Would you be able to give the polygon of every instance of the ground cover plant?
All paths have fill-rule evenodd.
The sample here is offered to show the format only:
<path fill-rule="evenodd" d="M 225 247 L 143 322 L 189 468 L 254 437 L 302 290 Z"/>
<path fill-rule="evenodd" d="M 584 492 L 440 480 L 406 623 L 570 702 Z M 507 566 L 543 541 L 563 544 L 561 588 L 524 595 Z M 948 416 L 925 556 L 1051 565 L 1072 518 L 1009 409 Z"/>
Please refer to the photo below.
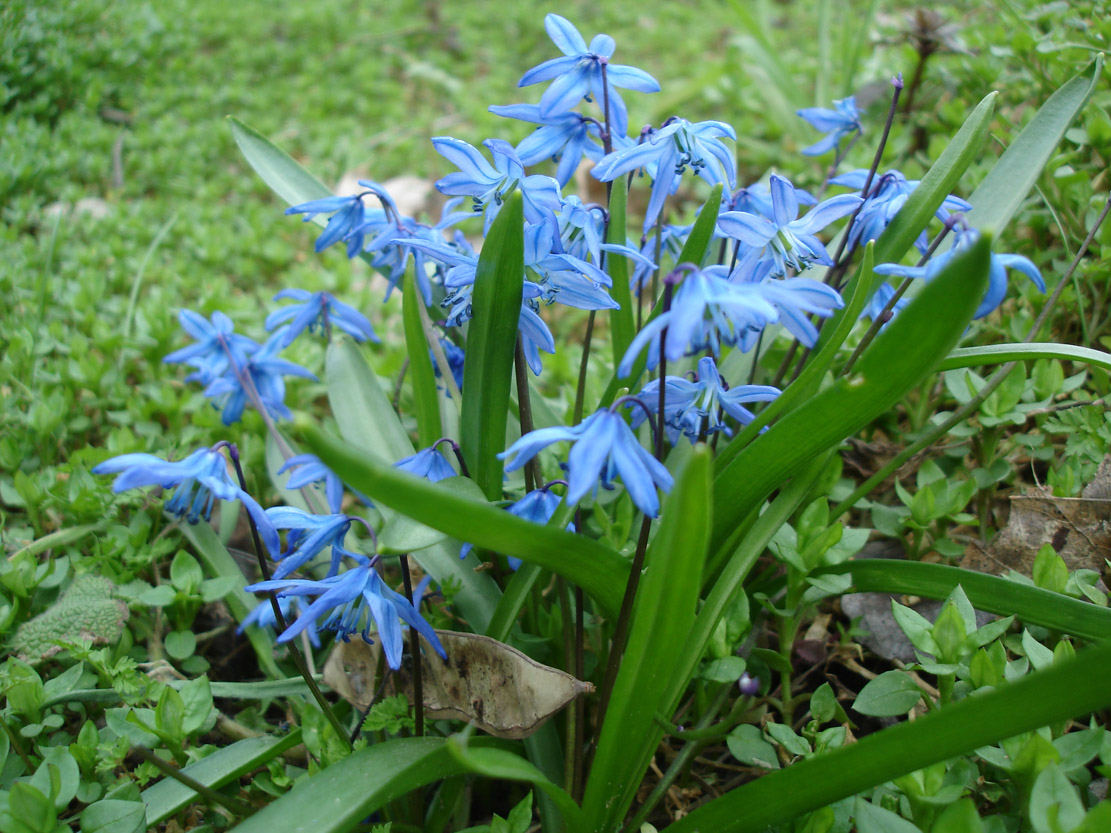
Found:
<path fill-rule="evenodd" d="M 491 111 L 387 150 L 404 130 L 383 131 L 377 163 L 336 194 L 245 117 L 218 126 L 219 134 L 314 233 L 276 212 L 241 164 L 229 177 L 247 197 L 226 216 L 237 234 L 214 239 L 183 206 L 145 229 L 118 298 L 83 276 L 63 246 L 100 204 L 41 206 L 53 186 L 33 152 L 10 163 L 11 304 L 5 324 L 4 631 L 1 829 L 137 830 L 149 826 L 431 830 L 1101 830 L 1107 823 L 1108 622 L 1100 512 L 1107 478 L 1105 295 L 1106 116 L 1099 21 L 1085 8 L 1005 9 L 1015 34 L 1003 48 L 987 20 L 958 30 L 937 14 L 865 10 L 895 42 L 872 55 L 872 35 L 823 4 L 797 6 L 819 47 L 800 63 L 819 79 L 812 100 L 785 66 L 777 14 L 740 5 L 723 54 L 671 92 L 664 66 L 642 69 L 583 13 L 509 20 L 528 59 L 494 61 Z M 77 3 L 56 16 L 32 3 L 7 10 L 5 84 L 14 137 L 63 137 L 94 110 L 102 123 L 126 123 L 134 81 L 125 68 L 192 37 L 146 9 L 147 41 L 115 42 L 108 8 Z M 461 36 L 428 6 L 428 26 L 398 30 L 425 60 L 394 52 L 401 90 L 384 90 L 378 110 L 418 108 L 445 93 L 455 113 L 475 109 L 450 69 Z M 408 217 L 380 181 L 394 158 L 432 173 L 443 207 Z M 201 284 L 152 283 L 147 268 L 171 240 L 191 240 Z M 231 268 L 281 276 L 256 295 L 232 291 Z M 310 169 L 335 149 L 321 140 L 296 149 Z M 905 635 L 906 655 L 874 638 L 885 622 Z M 88 54 L 72 49 L 59 22 L 95 39 Z M 984 78 L 1018 55 L 1013 88 Z M 863 617 L 859 592 L 897 594 Z M 312 238 L 331 275 L 295 253 Z M 108 64 L 100 86 L 77 83 L 88 66 Z M 201 29 L 200 47 L 219 48 L 219 28 Z M 42 269 L 33 286 L 13 279 L 18 267 Z M 345 17 L 338 12 L 322 28 L 339 39 Z M 886 542 L 903 558 L 865 558 Z"/>

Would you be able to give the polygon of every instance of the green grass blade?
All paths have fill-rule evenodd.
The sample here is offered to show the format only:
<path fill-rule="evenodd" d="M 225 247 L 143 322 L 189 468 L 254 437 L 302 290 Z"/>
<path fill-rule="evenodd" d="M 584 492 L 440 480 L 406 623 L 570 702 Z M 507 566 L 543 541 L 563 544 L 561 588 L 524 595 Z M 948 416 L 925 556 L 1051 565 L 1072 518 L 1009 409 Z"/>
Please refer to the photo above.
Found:
<path fill-rule="evenodd" d="M 468 326 L 460 429 L 462 450 L 472 476 L 490 500 L 499 500 L 503 493 L 503 465 L 496 455 L 505 449 L 506 429 L 524 276 L 523 205 L 520 192 L 516 192 L 506 200 L 485 238 L 478 263 L 473 292 L 473 317 Z"/>
<path fill-rule="evenodd" d="M 370 814 L 387 803 L 425 785 L 466 771 L 452 755 L 443 739 L 425 737 L 392 740 L 362 749 L 308 778 L 298 781 L 294 788 L 234 828 L 239 833 L 342 833 L 356 827 Z"/>
<path fill-rule="evenodd" d="M 609 316 L 611 342 L 615 366 L 619 363 L 635 334 L 633 301 L 629 285 L 629 271 L 627 259 L 623 256 L 607 252 L 605 256 L 606 270 L 614 282 L 609 292 L 614 301 L 620 305 L 618 309 L 611 310 Z M 624 176 L 615 182 L 610 194 L 609 207 L 609 223 L 607 229 L 607 242 L 611 244 L 627 245 L 627 190 Z"/>
<path fill-rule="evenodd" d="M 436 381 L 419 305 L 425 303 L 417 288 L 414 274 L 411 270 L 406 272 L 403 294 L 403 324 L 409 367 L 408 372 L 412 385 L 420 448 L 424 448 L 432 445 L 441 435 L 442 425 Z"/>
<path fill-rule="evenodd" d="M 628 564 L 615 551 L 600 543 L 582 536 L 528 522 L 494 506 L 437 489 L 433 484 L 383 464 L 376 458 L 346 444 L 311 425 L 304 428 L 306 445 L 346 482 L 372 499 L 458 539 L 533 563 L 557 573 L 578 584 L 599 603 L 608 617 L 616 615 L 628 573 Z"/>
<path fill-rule="evenodd" d="M 1104 56 L 1100 53 L 1083 72 L 1066 83 L 1049 98 L 1003 154 L 969 199 L 973 206 L 966 219 L 970 225 L 996 233 L 1005 228 L 1024 200 L 1070 125 L 1093 93 L 1101 74 Z"/>
<path fill-rule="evenodd" d="M 817 756 L 759 778 L 698 809 L 666 829 L 667 833 L 694 833 L 699 830 L 720 833 L 756 833 L 921 768 L 1055 722 L 1079 716 L 1111 705 L 1111 641 L 1106 641 L 1069 659 L 1011 684 L 964 699 L 913 722 L 907 722 L 862 738 L 857 743 Z"/>
<path fill-rule="evenodd" d="M 328 346 L 325 362 L 325 381 L 329 402 L 343 438 L 352 445 L 372 453 L 390 464 L 413 453 L 413 446 L 390 401 L 359 345 L 349 338 L 341 338 Z"/>
<path fill-rule="evenodd" d="M 736 525 L 776 487 L 806 466 L 808 462 L 880 416 L 934 368 L 960 338 L 983 294 L 988 275 L 990 242 L 985 235 L 970 249 L 958 257 L 912 301 L 908 308 L 885 328 L 859 360 L 852 373 L 801 404 L 740 452 L 718 473 L 714 483 L 714 529 L 711 562 L 716 564 L 723 553 L 731 553 L 737 546 Z"/>
<path fill-rule="evenodd" d="M 699 444 L 683 467 L 661 513 L 662 521 L 645 557 L 646 568 L 636 595 L 629 637 L 586 786 L 583 804 L 588 823 L 586 830 L 614 830 L 629 808 L 664 731 L 657 721 L 658 712 L 669 707 L 667 696 L 684 659 L 683 648 L 694 621 L 700 592 L 702 567 L 710 525 L 710 454 L 707 446 Z"/>
<path fill-rule="evenodd" d="M 957 133 L 915 189 L 890 225 L 885 229 L 876 242 L 875 263 L 898 262 L 910 248 L 922 229 L 926 228 L 943 201 L 953 190 L 970 164 L 978 159 L 988 134 L 998 92 L 991 92 L 983 99 L 965 121 Z"/>
<path fill-rule="evenodd" d="M 955 349 L 942 361 L 939 370 L 947 370 L 986 365 L 1001 364 L 1006 362 L 1042 359 L 1055 359 L 1081 362 L 1111 370 L 1111 354 L 1104 352 L 1074 345 L 1054 343 L 1006 343 L 1000 344 Z"/>
<path fill-rule="evenodd" d="M 1015 615 L 1024 623 L 1037 625 L 1092 640 L 1111 638 L 1111 609 L 1084 602 L 1047 590 L 999 577 L 946 565 L 886 559 L 869 559 L 850 562 L 817 571 L 816 574 L 851 573 L 855 592 L 878 592 L 907 594 L 944 600 L 959 583 L 975 608 L 1000 615 Z"/>
<path fill-rule="evenodd" d="M 217 789 L 258 768 L 301 741 L 301 729 L 295 729 L 282 736 L 267 736 L 242 740 L 220 749 L 213 754 L 183 768 L 182 772 L 205 786 Z M 163 822 L 197 799 L 197 793 L 178 781 L 168 777 L 142 791 L 141 798 L 146 807 L 147 826 L 154 826 Z"/>

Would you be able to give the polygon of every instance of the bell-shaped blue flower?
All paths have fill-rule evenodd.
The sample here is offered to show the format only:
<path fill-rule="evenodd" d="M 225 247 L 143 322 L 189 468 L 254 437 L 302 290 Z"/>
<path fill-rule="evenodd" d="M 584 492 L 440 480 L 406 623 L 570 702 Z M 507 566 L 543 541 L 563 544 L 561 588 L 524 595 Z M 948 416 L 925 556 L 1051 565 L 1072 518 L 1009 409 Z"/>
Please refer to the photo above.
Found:
<path fill-rule="evenodd" d="M 807 108 L 798 110 L 797 114 L 817 129 L 827 134 L 820 141 L 801 151 L 804 155 L 811 156 L 821 155 L 838 146 L 843 138 L 849 135 L 862 132 L 861 115 L 856 106 L 854 95 L 834 102 L 835 109 L 821 108 Z"/>
<path fill-rule="evenodd" d="M 318 325 L 326 330 L 332 325 L 351 335 L 357 341 L 379 341 L 369 321 L 362 313 L 326 292 L 311 293 L 302 289 L 284 289 L 275 295 L 274 300 L 292 298 L 300 303 L 284 307 L 268 315 L 265 322 L 266 329 L 270 331 L 283 324 L 290 322 L 279 344 L 281 348 L 287 347 L 307 328 L 311 333 Z"/>
<path fill-rule="evenodd" d="M 183 308 L 179 314 L 179 322 L 186 333 L 195 339 L 194 343 L 164 356 L 163 363 L 184 363 L 198 369 L 186 379 L 207 384 L 227 372 L 233 360 L 243 364 L 249 355 L 260 347 L 254 340 L 236 333 L 231 319 L 223 312 L 214 311 L 209 322 L 197 313 Z"/>
<path fill-rule="evenodd" d="M 328 467 L 314 454 L 305 453 L 293 456 L 284 462 L 277 472 L 279 474 L 293 470 L 285 485 L 288 490 L 300 489 L 314 483 L 323 482 L 325 487 L 325 495 L 331 512 L 337 513 L 341 511 L 344 489 L 344 484 L 338 475 Z M 365 505 L 372 505 L 368 498 L 357 491 L 351 490 Z"/>
<path fill-rule="evenodd" d="M 588 46 L 575 26 L 558 14 L 550 13 L 545 16 L 545 28 L 554 43 L 565 56 L 549 60 L 527 71 L 519 83 L 520 88 L 551 80 L 552 84 L 543 94 L 539 107 L 540 114 L 548 118 L 573 108 L 583 99 L 593 97 L 600 108 L 609 99 L 610 114 L 603 113 L 603 121 L 610 122 L 611 129 L 622 135 L 627 132 L 627 108 L 617 91 L 617 87 L 648 93 L 659 92 L 660 84 L 646 72 L 634 67 L 609 63 L 615 49 L 614 39 L 604 34 L 596 35 Z M 603 85 L 603 65 L 607 84 Z"/>
<path fill-rule="evenodd" d="M 272 550 L 271 554 L 279 563 L 272 577 L 280 579 L 299 569 L 327 548 L 331 548 L 330 576 L 338 572 L 341 558 L 345 556 L 358 560 L 363 557 L 347 550 L 344 546 L 345 537 L 350 529 L 353 518 L 344 514 L 315 515 L 295 507 L 282 506 L 266 509 L 266 518 L 273 528 L 290 530 L 285 551 Z"/>
<path fill-rule="evenodd" d="M 291 419 L 292 414 L 284 403 L 285 388 L 284 375 L 293 375 L 315 380 L 316 376 L 303 367 L 278 357 L 285 335 L 284 330 L 278 330 L 257 350 L 247 358 L 246 362 L 228 369 L 223 376 L 211 382 L 205 390 L 205 395 L 213 400 L 214 407 L 222 408 L 222 421 L 226 426 L 240 421 L 247 402 L 254 399 L 254 392 L 269 416 L 275 419 Z"/>
<path fill-rule="evenodd" d="M 361 558 L 358 565 L 344 572 L 318 581 L 291 579 L 264 581 L 247 587 L 248 592 L 277 591 L 280 599 L 287 596 L 315 596 L 314 602 L 305 606 L 300 616 L 278 638 L 277 642 L 286 643 L 311 626 L 336 632 L 338 638 L 348 641 L 353 634 L 360 634 L 365 641 L 372 642 L 370 627 L 374 623 L 388 666 L 395 671 L 401 667 L 404 648 L 401 620 L 414 628 L 430 644 L 440 657 L 446 659 L 446 654 L 435 632 L 408 600 L 385 584 L 367 558 Z"/>
<path fill-rule="evenodd" d="M 431 482 L 435 482 L 457 476 L 455 471 L 448 460 L 436 445 L 421 450 L 396 462 L 394 467 L 419 477 L 426 478 Z"/>
<path fill-rule="evenodd" d="M 660 506 L 657 488 L 669 491 L 673 483 L 672 475 L 651 453 L 644 449 L 624 419 L 612 410 L 602 409 L 576 426 L 543 428 L 527 433 L 497 457 L 508 461 L 505 467 L 507 473 L 520 468 L 544 448 L 555 442 L 568 441 L 574 443 L 567 460 L 568 478 L 567 501 L 576 504 L 597 486 L 600 479 L 604 488 L 611 488 L 616 476 L 620 476 L 634 504 L 647 515 L 658 516 Z"/>
<path fill-rule="evenodd" d="M 542 116 L 538 105 L 516 104 L 504 106 L 493 105 L 488 109 L 495 114 L 541 125 L 536 130 L 517 145 L 516 151 L 523 166 L 532 166 L 546 159 L 558 160 L 556 178 L 561 188 L 568 184 L 582 160 L 584 155 L 595 161 L 602 159 L 603 147 L 590 139 L 599 135 L 598 127 L 593 121 L 571 110 L 549 116 Z"/>
<path fill-rule="evenodd" d="M 267 599 L 258 604 L 243 620 L 236 630 L 236 634 L 241 634 L 251 625 L 273 630 L 278 627 L 277 619 L 274 613 L 271 601 Z M 283 596 L 278 599 L 279 606 L 284 618 L 288 621 L 292 617 L 299 616 L 306 604 L 300 596 Z M 306 629 L 309 640 L 313 647 L 319 648 L 321 643 L 315 622 L 310 622 Z"/>

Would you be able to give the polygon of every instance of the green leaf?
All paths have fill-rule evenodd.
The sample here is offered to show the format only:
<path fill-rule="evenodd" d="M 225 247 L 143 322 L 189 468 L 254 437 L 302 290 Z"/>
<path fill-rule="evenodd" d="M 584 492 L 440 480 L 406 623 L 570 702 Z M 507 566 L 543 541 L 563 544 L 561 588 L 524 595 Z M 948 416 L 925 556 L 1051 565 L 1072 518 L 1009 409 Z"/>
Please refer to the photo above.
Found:
<path fill-rule="evenodd" d="M 952 351 L 942 362 L 939 370 L 948 370 L 985 365 L 1003 364 L 1007 362 L 1043 359 L 1055 359 L 1076 361 L 1111 370 L 1111 354 L 1075 345 L 1052 343 L 1005 343 L 993 345 L 959 348 Z"/>
<path fill-rule="evenodd" d="M 645 556 L 645 570 L 636 593 L 628 642 L 615 683 L 584 794 L 583 808 L 591 829 L 613 830 L 628 810 L 664 731 L 656 719 L 658 713 L 670 714 L 669 691 L 683 659 L 683 649 L 695 616 L 701 584 L 701 569 L 710 529 L 710 456 L 707 446 L 698 444 L 678 476 L 661 512 L 662 522 Z"/>
<path fill-rule="evenodd" d="M 328 346 L 325 364 L 325 377 L 329 402 L 343 438 L 352 445 L 375 454 L 379 458 L 391 464 L 413 453 L 413 446 L 392 405 L 369 364 L 361 347 L 350 338 L 341 338 Z"/>
<path fill-rule="evenodd" d="M 607 251 L 605 255 L 606 270 L 612 280 L 610 295 L 620 307 L 610 310 L 609 318 L 611 342 L 615 366 L 620 362 L 635 334 L 633 301 L 629 285 L 629 271 L 627 258 Z M 623 177 L 616 181 L 611 189 L 608 208 L 609 216 L 606 239 L 609 244 L 627 245 L 627 188 Z"/>
<path fill-rule="evenodd" d="M 1111 610 L 1007 579 L 950 566 L 891 559 L 866 559 L 821 569 L 817 573 L 852 573 L 855 592 L 877 592 L 914 595 L 944 600 L 959 584 L 974 608 L 1002 615 L 1014 615 L 1027 624 L 1037 625 L 1093 640 L 1105 638 L 1111 633 Z"/>
<path fill-rule="evenodd" d="M 412 382 L 415 413 L 418 427 L 419 445 L 423 448 L 430 446 L 441 436 L 441 418 L 439 406 L 439 398 L 429 346 L 422 321 L 421 308 L 424 303 L 417 286 L 414 273 L 411 269 L 406 272 L 403 293 L 403 324 L 409 368 L 408 372 Z"/>
<path fill-rule="evenodd" d="M 766 739 L 761 731 L 757 726 L 750 724 L 741 724 L 729 733 L 726 739 L 727 746 L 731 754 L 742 764 L 770 769 L 780 769 L 780 763 L 774 746 Z"/>
<path fill-rule="evenodd" d="M 494 506 L 437 489 L 426 481 L 385 465 L 373 457 L 340 441 L 310 424 L 304 428 L 308 446 L 346 482 L 377 502 L 405 513 L 416 520 L 461 540 L 542 566 L 577 583 L 598 602 L 608 616 L 616 616 L 628 570 L 627 564 L 615 551 L 596 541 L 560 530 L 539 526 L 516 517 Z"/>
<path fill-rule="evenodd" d="M 420 523 L 400 512 L 384 507 L 379 508 L 384 520 L 384 526 L 378 536 L 378 553 L 384 555 L 399 555 L 425 549 L 445 540 L 448 536 L 443 532 Z M 485 502 L 482 492 L 474 481 L 463 477 L 451 477 L 431 484 L 434 488 L 472 500 Z"/>
<path fill-rule="evenodd" d="M 966 120 L 956 135 L 911 194 L 892 222 L 882 233 L 876 243 L 875 259 L 877 263 L 898 262 L 909 249 L 920 232 L 926 227 L 945 198 L 951 193 L 970 164 L 978 160 L 992 120 L 997 92 L 991 92 L 984 98 Z"/>
<path fill-rule="evenodd" d="M 224 747 L 212 754 L 183 768 L 182 772 L 203 785 L 216 789 L 265 764 L 301 741 L 301 729 L 295 729 L 280 737 L 272 736 L 245 739 Z M 197 792 L 170 777 L 163 780 L 144 790 L 141 796 L 146 808 L 147 824 L 154 826 L 166 820 L 197 799 Z"/>
<path fill-rule="evenodd" d="M 177 660 L 182 660 L 193 655 L 196 648 L 196 636 L 192 631 L 184 630 L 177 630 L 167 634 L 164 641 L 167 652 L 171 657 Z"/>
<path fill-rule="evenodd" d="M 894 717 L 904 715 L 917 704 L 923 693 L 914 682 L 905 672 L 898 670 L 891 670 L 880 675 L 867 683 L 858 695 L 853 705 L 853 709 L 861 714 L 877 717 Z"/>
<path fill-rule="evenodd" d="M 668 828 L 669 833 L 689 833 L 712 830 L 716 833 L 755 833 L 909 773 L 1033 729 L 1104 708 L 1111 704 L 1111 641 L 1104 641 L 1068 660 L 997 689 L 969 697 L 919 719 L 871 734 L 854 744 L 826 752 L 742 786 L 688 814 Z"/>
<path fill-rule="evenodd" d="M 974 208 L 965 218 L 971 226 L 996 233 L 1005 228 L 1034 184 L 1068 128 L 1094 91 L 1102 71 L 1103 57 L 1101 53 L 1083 72 L 1066 83 L 1043 104 L 1030 122 L 1013 141 L 969 199 Z"/>
<path fill-rule="evenodd" d="M 471 474 L 490 501 L 502 498 L 503 465 L 497 456 L 506 446 L 506 428 L 524 280 L 523 200 L 520 192 L 516 191 L 505 202 L 486 235 L 477 265 L 472 300 L 474 313 L 468 327 L 460 426 L 462 451 Z"/>
<path fill-rule="evenodd" d="M 90 805 L 83 810 L 80 817 L 82 833 L 137 833 L 147 828 L 147 823 L 144 804 L 140 802 L 111 799 L 105 799 Z"/>
<path fill-rule="evenodd" d="M 854 816 L 859 833 L 922 833 L 917 826 L 891 811 L 865 801 L 858 796 L 854 804 Z"/>
<path fill-rule="evenodd" d="M 1083 821 L 1085 816 L 1084 808 L 1076 789 L 1056 763 L 1050 763 L 1038 774 L 1030 794 L 1029 817 L 1035 833 L 1059 833 L 1059 831 L 1071 831 Z"/>
<path fill-rule="evenodd" d="M 206 675 L 186 682 L 178 689 L 181 696 L 184 708 L 183 723 L 184 729 L 187 734 L 192 734 L 203 730 L 208 722 L 213 709 L 213 700 L 210 683 Z"/>
<path fill-rule="evenodd" d="M 52 801 L 37 788 L 26 782 L 16 782 L 8 795 L 8 810 L 15 824 L 8 828 L 18 833 L 53 833 L 56 820 L 56 812 Z"/>
<path fill-rule="evenodd" d="M 719 469 L 714 484 L 714 524 L 711 563 L 735 549 L 741 533 L 738 523 L 756 508 L 772 491 L 814 459 L 880 416 L 931 371 L 962 335 L 982 297 L 987 282 L 990 244 L 984 236 L 970 249 L 955 258 L 882 332 L 858 361 L 851 374 L 803 402 Z"/>
<path fill-rule="evenodd" d="M 946 807 L 936 819 L 933 829 L 939 833 L 983 833 L 983 826 L 973 801 L 969 798 L 963 798 L 956 802 Z"/>
<path fill-rule="evenodd" d="M 188 595 L 194 594 L 199 588 L 204 576 L 200 565 L 193 557 L 182 549 L 175 555 L 170 567 L 171 582 L 177 590 Z"/>
<path fill-rule="evenodd" d="M 333 192 L 292 158 L 259 132 L 233 117 L 228 117 L 235 140 L 250 165 L 270 188 L 287 202 L 293 205 L 317 199 L 333 196 Z M 326 220 L 318 215 L 315 221 L 323 226 Z"/>
<path fill-rule="evenodd" d="M 453 756 L 444 739 L 434 738 L 407 738 L 389 741 L 359 750 L 310 777 L 298 780 L 292 790 L 271 803 L 236 827 L 237 833 L 343 833 L 355 827 L 363 819 L 388 802 L 423 786 L 466 771 Z"/>

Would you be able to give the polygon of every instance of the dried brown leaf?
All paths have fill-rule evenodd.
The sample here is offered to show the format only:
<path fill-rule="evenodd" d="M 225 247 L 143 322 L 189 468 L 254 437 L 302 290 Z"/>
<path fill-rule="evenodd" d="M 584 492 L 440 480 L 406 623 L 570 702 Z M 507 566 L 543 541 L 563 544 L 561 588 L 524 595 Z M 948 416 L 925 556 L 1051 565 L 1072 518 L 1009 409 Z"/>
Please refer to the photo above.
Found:
<path fill-rule="evenodd" d="M 438 630 L 437 634 L 447 654 L 446 662 L 433 653 L 421 655 L 425 715 L 432 719 L 455 719 L 471 722 L 484 731 L 499 738 L 516 739 L 528 736 L 578 695 L 595 691 L 592 683 L 580 681 L 565 672 L 540 664 L 511 646 L 481 635 Z M 380 650 L 378 643 L 370 645 L 359 638 L 336 644 L 324 668 L 324 682 L 360 710 L 371 706 L 376 690 Z M 404 666 L 387 681 L 386 696 L 400 691 L 413 698 L 410 671 Z"/>

